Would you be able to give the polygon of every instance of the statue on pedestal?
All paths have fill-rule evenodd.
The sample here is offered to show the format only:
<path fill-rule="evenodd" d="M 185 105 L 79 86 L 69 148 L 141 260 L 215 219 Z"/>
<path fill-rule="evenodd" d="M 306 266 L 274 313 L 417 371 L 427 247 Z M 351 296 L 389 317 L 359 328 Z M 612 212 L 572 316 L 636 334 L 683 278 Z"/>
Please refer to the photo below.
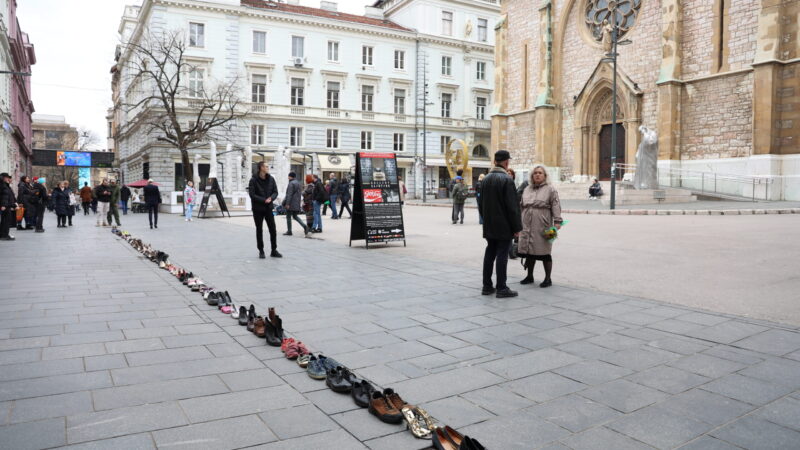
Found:
<path fill-rule="evenodd" d="M 658 143 L 658 137 L 656 131 L 643 126 L 639 126 L 639 130 L 642 134 L 642 140 L 638 148 L 636 155 L 636 168 L 634 176 L 634 187 L 637 189 L 654 189 L 658 188 L 657 173 Z"/>
<path fill-rule="evenodd" d="M 233 172 L 232 174 L 233 165 L 232 144 L 228 143 L 226 147 L 225 157 L 224 176 L 224 184 L 223 189 L 226 194 L 231 194 L 235 182 L 233 178 Z"/>
<path fill-rule="evenodd" d="M 288 185 L 288 175 L 291 171 L 291 167 L 292 149 L 280 146 L 276 152 L 275 151 L 272 167 L 272 174 L 276 181 L 278 192 L 278 197 L 281 201 L 285 196 Z"/>
<path fill-rule="evenodd" d="M 215 142 L 211 140 L 210 145 L 210 165 L 208 178 L 217 178 L 217 148 Z"/>

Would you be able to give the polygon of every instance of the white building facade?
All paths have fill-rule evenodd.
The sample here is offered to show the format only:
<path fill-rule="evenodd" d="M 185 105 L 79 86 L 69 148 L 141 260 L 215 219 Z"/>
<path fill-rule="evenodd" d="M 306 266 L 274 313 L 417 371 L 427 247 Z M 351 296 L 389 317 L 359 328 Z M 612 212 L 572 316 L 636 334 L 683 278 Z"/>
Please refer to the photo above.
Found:
<path fill-rule="evenodd" d="M 257 0 L 145 0 L 141 7 L 126 7 L 119 30 L 123 41 L 141 38 L 142 31 L 183 30 L 190 41 L 185 57 L 199 68 L 186 82 L 211 85 L 216 80 L 239 79 L 247 116 L 237 122 L 230 142 L 215 142 L 221 151 L 230 143 L 233 149 L 251 147 L 254 162 L 265 160 L 271 163 L 275 152 L 289 147 L 293 153 L 292 168 L 299 173 L 315 173 L 326 177 L 331 172 L 343 175 L 351 172 L 358 151 L 395 152 L 411 196 L 421 195 L 423 162 L 425 156 L 429 193 L 448 182 L 443 150 L 445 143 L 457 138 L 465 141 L 473 153 L 472 166 L 487 168 L 492 97 L 494 26 L 499 16 L 499 4 L 481 0 L 407 0 L 376 3 L 361 16 L 337 12 L 335 3 L 323 2 L 319 8 Z M 182 185 L 179 152 L 164 145 L 145 132 L 138 116 L 125 111 L 127 84 L 125 53 L 118 56 L 113 118 L 114 142 L 126 182 L 152 177 L 162 185 L 162 191 L 172 191 Z M 191 150 L 202 175 L 208 174 L 208 147 Z M 226 175 L 237 171 L 219 167 L 217 171 Z"/>

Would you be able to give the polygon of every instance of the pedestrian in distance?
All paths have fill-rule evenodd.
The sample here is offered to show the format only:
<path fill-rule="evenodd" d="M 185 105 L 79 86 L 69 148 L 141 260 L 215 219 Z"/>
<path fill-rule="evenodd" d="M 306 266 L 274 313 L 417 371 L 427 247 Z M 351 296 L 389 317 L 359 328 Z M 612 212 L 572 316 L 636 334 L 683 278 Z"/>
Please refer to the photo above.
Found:
<path fill-rule="evenodd" d="M 83 187 L 80 190 L 80 194 L 81 204 L 85 215 L 89 215 L 89 212 L 93 197 L 93 192 L 92 188 L 88 186 L 88 182 L 85 182 Z"/>
<path fill-rule="evenodd" d="M 478 203 L 479 213 L 484 217 L 483 230 L 483 236 L 487 242 L 483 264 L 483 285 L 481 293 L 486 296 L 495 293 L 497 298 L 516 297 L 518 293 L 509 289 L 506 283 L 508 258 L 512 239 L 518 236 L 522 228 L 514 183 L 506 171 L 511 157 L 507 150 L 498 150 L 494 157 L 494 166 L 483 180 L 481 196 Z M 496 272 L 496 284 L 492 283 L 493 267 Z"/>
<path fill-rule="evenodd" d="M 121 197 L 121 191 L 120 187 L 115 180 L 111 179 L 110 183 L 111 195 L 109 203 L 109 211 L 107 215 L 107 221 L 110 226 L 112 223 L 112 217 L 113 217 L 117 226 L 121 226 L 119 215 L 119 204 Z"/>
<path fill-rule="evenodd" d="M 301 205 L 303 201 L 303 194 L 299 181 L 297 181 L 295 172 L 289 172 L 288 177 L 289 181 L 287 187 L 286 193 L 282 203 L 286 213 L 287 232 L 283 234 L 287 236 L 292 236 L 292 220 L 298 221 L 303 230 L 305 237 L 310 237 L 310 231 L 299 217 L 299 213 L 301 212 Z"/>
<path fill-rule="evenodd" d="M 97 217 L 96 226 L 108 226 L 110 220 L 108 216 L 109 212 L 109 204 L 111 200 L 112 190 L 107 179 L 103 179 L 100 185 L 97 186 L 94 191 L 94 197 L 97 202 Z"/>
<path fill-rule="evenodd" d="M 70 212 L 68 182 L 62 180 L 52 192 L 52 196 L 55 212 L 57 216 L 57 228 L 67 228 L 67 218 Z"/>
<path fill-rule="evenodd" d="M 10 229 L 13 223 L 16 223 L 16 215 L 15 211 L 18 205 L 16 197 L 10 185 L 12 178 L 9 173 L 0 173 L 0 240 L 8 241 L 15 240 L 14 236 L 10 235 Z"/>
<path fill-rule="evenodd" d="M 448 195 L 452 194 L 453 190 L 454 187 L 456 183 L 456 179 L 454 178 L 449 181 L 448 188 Z M 463 172 L 463 169 L 457 169 L 456 174 L 457 177 L 462 176 Z M 453 203 L 452 210 L 452 215 L 455 215 L 455 203 Z"/>
<path fill-rule="evenodd" d="M 302 205 L 306 218 L 306 227 L 309 231 L 313 231 L 314 217 L 313 199 L 314 195 L 314 179 L 312 175 L 308 174 L 305 177 L 305 182 L 306 184 L 302 194 L 303 205 Z"/>
<path fill-rule="evenodd" d="M 313 175 L 314 183 L 313 205 L 314 219 L 312 228 L 312 232 L 317 233 L 322 233 L 322 216 L 321 209 L 323 204 L 325 204 L 327 196 L 325 187 L 319 177 L 315 174 Z"/>
<path fill-rule="evenodd" d="M 476 206 L 478 202 L 479 204 L 481 193 L 482 183 L 485 177 L 485 174 L 480 174 L 478 178 L 478 180 L 475 186 L 476 200 Z M 483 223 L 483 219 L 482 215 L 479 214 L 479 224 L 482 225 Z"/>
<path fill-rule="evenodd" d="M 398 185 L 399 189 L 400 205 L 404 205 L 405 200 L 407 192 L 407 189 L 405 184 L 401 176 L 398 176 Z"/>
<path fill-rule="evenodd" d="M 22 215 L 26 225 L 23 228 L 22 220 L 17 220 L 17 230 L 29 230 L 34 228 L 36 209 L 33 203 L 31 203 L 34 190 L 34 188 L 30 181 L 30 177 L 22 175 L 18 184 L 17 203 L 22 205 L 23 211 Z"/>
<path fill-rule="evenodd" d="M 350 181 L 348 177 L 344 177 L 339 184 L 339 190 L 338 197 L 340 200 L 341 205 L 338 217 L 342 217 L 344 209 L 347 209 L 349 215 L 348 219 L 352 219 L 352 211 L 349 204 L 351 198 L 350 185 Z"/>
<path fill-rule="evenodd" d="M 589 200 L 596 200 L 600 198 L 603 194 L 602 187 L 597 178 L 593 178 L 593 183 L 589 189 Z"/>
<path fill-rule="evenodd" d="M 150 229 L 158 229 L 158 214 L 159 204 L 162 202 L 159 188 L 152 179 L 149 179 L 146 186 L 143 188 L 144 200 L 146 207 L 147 207 Z"/>
<path fill-rule="evenodd" d="M 523 228 L 519 238 L 519 256 L 524 259 L 524 266 L 527 271 L 527 275 L 520 284 L 530 284 L 534 282 L 533 275 L 534 266 L 536 261 L 542 261 L 545 271 L 545 278 L 540 285 L 541 289 L 552 285 L 551 277 L 552 267 L 552 242 L 544 235 L 545 231 L 553 227 L 560 229 L 563 222 L 558 192 L 553 185 L 548 182 L 548 174 L 544 165 L 536 165 L 531 173 L 530 182 L 523 192 L 521 201 L 522 221 Z"/>
<path fill-rule="evenodd" d="M 131 191 L 127 186 L 123 185 L 120 190 L 120 206 L 124 215 L 127 215 L 128 207 L 128 202 L 131 196 Z"/>
<path fill-rule="evenodd" d="M 259 253 L 259 258 L 264 259 L 265 257 L 263 237 L 263 222 L 266 221 L 270 237 L 271 251 L 270 256 L 277 258 L 283 257 L 277 250 L 277 235 L 273 211 L 274 207 L 274 202 L 278 195 L 277 183 L 274 178 L 269 173 L 269 167 L 263 160 L 257 164 L 257 171 L 250 180 L 248 190 L 252 205 L 253 215 L 256 227 L 257 246 Z"/>
<path fill-rule="evenodd" d="M 189 180 L 186 182 L 186 186 L 183 192 L 183 196 L 185 207 L 185 221 L 192 221 L 193 208 L 196 200 L 197 193 L 193 185 L 193 181 Z"/>
<path fill-rule="evenodd" d="M 454 184 L 451 196 L 453 200 L 452 221 L 453 225 L 457 223 L 460 216 L 460 223 L 464 224 L 464 208 L 466 200 L 468 197 L 468 188 L 463 182 L 463 177 L 459 176 L 455 176 L 456 183 Z"/>
<path fill-rule="evenodd" d="M 35 221 L 35 232 L 42 233 L 45 231 L 43 227 L 44 215 L 45 211 L 50 200 L 45 183 L 45 179 L 41 177 L 34 178 L 34 204 L 36 212 Z"/>
<path fill-rule="evenodd" d="M 339 183 L 336 178 L 335 173 L 331 173 L 329 178 L 328 187 L 330 205 L 332 212 L 331 218 L 334 220 L 338 219 L 340 217 L 337 213 L 336 200 L 338 197 L 339 187 Z"/>
<path fill-rule="evenodd" d="M 80 211 L 81 206 L 80 205 L 80 198 L 74 189 L 70 188 L 70 211 L 71 213 L 69 217 L 70 225 L 71 227 L 72 223 L 72 218 L 75 214 L 75 213 Z"/>
<path fill-rule="evenodd" d="M 327 216 L 327 211 L 330 205 L 330 180 L 324 180 L 324 195 L 325 199 L 322 203 L 322 209 L 321 216 Z"/>

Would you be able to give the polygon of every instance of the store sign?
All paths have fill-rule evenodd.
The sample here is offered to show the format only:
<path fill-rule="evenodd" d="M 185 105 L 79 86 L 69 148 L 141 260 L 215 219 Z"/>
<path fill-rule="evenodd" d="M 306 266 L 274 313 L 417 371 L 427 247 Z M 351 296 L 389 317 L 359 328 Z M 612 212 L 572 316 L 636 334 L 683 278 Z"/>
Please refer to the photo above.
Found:
<path fill-rule="evenodd" d="M 351 234 L 350 241 L 365 239 L 368 248 L 370 243 L 397 241 L 405 241 L 404 227 L 397 171 L 396 155 L 392 153 L 375 153 L 361 152 L 356 155 L 356 165 L 353 219 L 351 223 Z"/>

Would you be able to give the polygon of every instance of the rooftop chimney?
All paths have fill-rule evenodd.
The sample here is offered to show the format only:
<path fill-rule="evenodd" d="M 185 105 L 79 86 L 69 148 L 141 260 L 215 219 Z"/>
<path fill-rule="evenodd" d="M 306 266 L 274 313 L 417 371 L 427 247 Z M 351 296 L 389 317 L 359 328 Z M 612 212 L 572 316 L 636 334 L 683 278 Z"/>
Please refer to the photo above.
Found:
<path fill-rule="evenodd" d="M 337 10 L 337 6 L 338 6 L 336 2 L 326 1 L 324 0 L 320 2 L 320 9 L 336 12 Z"/>
<path fill-rule="evenodd" d="M 383 9 L 367 5 L 366 7 L 365 5 L 365 16 L 371 18 L 383 20 L 384 18 L 384 14 Z"/>

